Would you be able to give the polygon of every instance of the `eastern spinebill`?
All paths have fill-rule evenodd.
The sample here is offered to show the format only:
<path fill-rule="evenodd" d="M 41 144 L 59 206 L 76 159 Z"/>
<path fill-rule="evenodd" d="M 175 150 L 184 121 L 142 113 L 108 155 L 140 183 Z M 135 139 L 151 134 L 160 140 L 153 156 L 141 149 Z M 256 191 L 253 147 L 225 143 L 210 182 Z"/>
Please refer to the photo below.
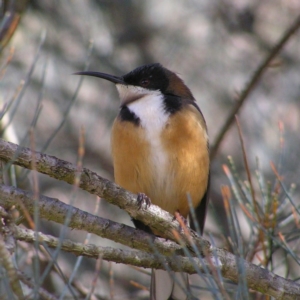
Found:
<path fill-rule="evenodd" d="M 209 147 L 207 129 L 204 117 L 196 102 L 194 97 L 190 90 L 177 74 L 165 68 L 158 63 L 141 66 L 123 76 L 115 76 L 103 73 L 90 71 L 80 72 L 74 74 L 92 76 L 108 80 L 114 83 L 118 91 L 121 103 L 119 113 L 114 122 L 111 135 L 111 143 L 115 182 L 124 188 L 139 195 L 139 199 L 151 199 L 151 203 L 157 205 L 172 214 L 179 212 L 184 218 L 188 218 L 189 210 L 187 197 L 189 193 L 202 234 L 208 203 L 209 171 L 210 166 L 209 157 Z M 153 270 L 151 280 L 150 299 L 155 300 L 180 299 L 187 299 L 188 278 L 177 273 L 172 276 L 165 271 L 159 270 Z M 133 220 L 136 227 L 146 229 L 140 221 Z M 194 223 L 191 219 L 191 227 L 195 228 Z M 177 278 L 174 282 L 174 276 Z"/>

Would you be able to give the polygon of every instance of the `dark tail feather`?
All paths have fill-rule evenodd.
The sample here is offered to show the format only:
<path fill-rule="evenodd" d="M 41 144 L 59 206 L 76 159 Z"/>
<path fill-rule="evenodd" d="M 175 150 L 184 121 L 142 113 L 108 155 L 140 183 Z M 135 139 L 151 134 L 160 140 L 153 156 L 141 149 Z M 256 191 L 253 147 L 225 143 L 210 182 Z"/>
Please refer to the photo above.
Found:
<path fill-rule="evenodd" d="M 189 288 L 188 275 L 184 273 L 179 273 L 171 272 L 177 278 L 175 283 L 173 277 L 167 271 L 161 270 L 154 270 L 153 268 L 151 277 L 150 294 L 150 300 L 188 300 L 187 292 L 186 292 Z M 176 284 L 177 281 L 181 284 Z"/>

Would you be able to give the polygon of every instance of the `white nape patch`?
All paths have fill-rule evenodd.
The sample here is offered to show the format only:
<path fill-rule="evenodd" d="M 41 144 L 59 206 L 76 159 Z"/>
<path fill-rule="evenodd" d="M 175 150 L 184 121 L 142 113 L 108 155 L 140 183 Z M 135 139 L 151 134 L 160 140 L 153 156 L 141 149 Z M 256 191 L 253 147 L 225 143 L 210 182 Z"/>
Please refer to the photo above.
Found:
<path fill-rule="evenodd" d="M 127 108 L 140 118 L 140 124 L 145 130 L 146 138 L 151 145 L 151 157 L 155 174 L 158 178 L 158 182 L 164 183 L 166 176 L 164 170 L 167 170 L 168 158 L 161 142 L 161 133 L 167 123 L 170 114 L 165 111 L 164 106 L 164 97 L 160 91 L 156 90 L 148 90 L 141 87 L 116 84 L 121 99 L 121 103 L 127 103 Z M 132 102 L 129 100 L 134 99 Z"/>

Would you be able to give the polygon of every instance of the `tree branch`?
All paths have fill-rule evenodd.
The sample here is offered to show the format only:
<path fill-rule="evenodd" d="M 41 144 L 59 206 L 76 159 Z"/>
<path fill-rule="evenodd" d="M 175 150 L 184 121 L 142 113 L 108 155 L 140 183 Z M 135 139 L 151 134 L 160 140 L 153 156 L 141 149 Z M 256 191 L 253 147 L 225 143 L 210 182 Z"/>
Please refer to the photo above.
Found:
<path fill-rule="evenodd" d="M 300 299 L 300 286 L 292 281 L 278 276 L 267 270 L 257 266 L 222 249 L 212 247 L 209 242 L 204 240 L 192 231 L 190 237 L 185 237 L 186 242 L 192 240 L 205 254 L 206 259 L 192 258 L 176 255 L 176 261 L 172 258 L 164 257 L 163 260 L 172 270 L 190 273 L 195 273 L 195 266 L 202 270 L 204 262 L 209 269 L 219 267 L 223 276 L 235 282 L 239 281 L 239 270 L 243 265 L 248 287 L 279 299 Z M 118 241 L 131 247 L 139 248 L 150 252 L 149 235 L 144 232 L 97 217 L 64 204 L 56 199 L 40 196 L 39 201 L 34 201 L 32 194 L 13 187 L 1 186 L 0 191 L 0 202 L 6 207 L 10 207 L 14 204 L 21 207 L 20 200 L 30 213 L 34 211 L 34 202 L 39 204 L 40 215 L 45 218 L 64 223 L 67 213 L 71 209 L 70 227 L 81 229 L 112 239 L 116 236 Z M 106 179 L 87 169 L 83 169 L 80 173 L 80 182 L 79 186 L 85 190 L 104 198 L 108 199 L 110 203 L 115 204 L 129 212 L 133 216 L 142 220 L 147 224 L 151 223 L 153 228 L 159 228 L 162 233 L 162 228 L 167 228 L 168 235 L 174 239 L 172 231 L 178 229 L 178 223 L 173 221 L 173 217 L 153 204 L 146 210 L 137 210 L 136 196 L 121 188 Z M 31 161 L 34 154 L 36 170 L 50 176 L 73 184 L 77 171 L 76 166 L 52 156 L 31 151 L 27 148 L 23 148 L 0 139 L 0 158 L 32 170 Z M 139 266 L 155 268 L 164 268 L 164 264 L 153 254 L 141 253 L 141 256 L 136 256 L 138 252 L 126 252 L 114 249 L 108 250 L 116 262 L 128 261 Z M 88 255 L 95 255 L 95 246 L 92 246 Z M 154 238 L 156 245 L 161 247 L 159 238 Z M 82 250 L 76 255 L 83 255 Z M 72 247 L 76 249 L 76 245 L 72 243 Z M 167 250 L 163 247 L 159 249 Z"/>
<path fill-rule="evenodd" d="M 140 267 L 163 269 L 165 264 L 174 271 L 195 274 L 195 265 L 202 273 L 207 269 L 215 269 L 220 268 L 223 277 L 230 279 L 235 282 L 238 282 L 239 272 L 237 265 L 237 258 L 232 254 L 222 249 L 217 248 L 204 258 L 199 259 L 195 257 L 191 258 L 180 256 L 165 257 L 159 260 L 156 255 L 139 251 L 133 251 L 117 249 L 106 247 L 97 246 L 90 244 L 85 245 L 80 243 L 76 243 L 69 240 L 64 240 L 61 244 L 61 249 L 72 253 L 78 256 L 84 256 L 91 257 L 96 259 L 100 256 L 105 260 L 128 264 Z M 299 299 L 300 293 L 300 285 L 276 275 L 263 268 L 257 266 L 244 260 L 240 260 L 246 272 L 246 277 L 249 288 L 269 295 L 278 299 Z M 15 226 L 15 238 L 27 242 L 34 243 L 37 235 L 34 231 Z M 41 244 L 44 243 L 53 248 L 57 247 L 60 243 L 59 239 L 52 236 L 43 234 L 38 232 L 38 240 Z"/>
<path fill-rule="evenodd" d="M 31 214 L 34 210 L 34 203 L 38 203 L 41 217 L 64 224 L 66 214 L 71 210 L 70 227 L 88 231 L 119 242 L 133 248 L 149 251 L 150 247 L 149 239 L 153 241 L 154 247 L 163 253 L 169 255 L 173 251 L 179 251 L 179 246 L 172 242 L 149 235 L 142 231 L 136 230 L 128 226 L 123 225 L 97 217 L 62 203 L 56 199 L 40 196 L 39 201 L 34 201 L 33 194 L 13 187 L 0 186 L 0 202 L 5 208 L 14 205 L 21 207 L 20 200 Z M 212 247 L 210 243 L 204 240 L 192 231 L 186 241 L 191 239 L 205 255 L 205 259 L 186 257 L 178 255 L 170 257 L 163 257 L 164 262 L 173 270 L 195 273 L 195 266 L 202 270 L 205 264 L 210 270 L 219 267 L 223 277 L 230 279 L 235 282 L 239 281 L 239 270 L 242 266 L 245 270 L 248 287 L 279 299 L 300 299 L 300 285 L 276 275 L 266 269 L 257 266 L 222 249 Z M 167 236 L 174 238 L 172 231 L 178 229 L 178 223 L 173 221 L 173 217 L 153 204 L 146 210 L 137 210 L 136 196 L 121 188 L 106 179 L 87 169 L 83 169 L 80 173 L 80 187 L 89 192 L 105 198 L 111 203 L 115 204 L 129 212 L 132 216 L 141 220 L 147 224 L 151 223 L 152 227 L 162 232 L 167 228 Z M 155 268 L 164 268 L 164 265 L 155 255 L 138 251 L 129 251 L 98 248 L 90 245 L 80 248 L 79 244 L 68 241 L 62 241 L 62 245 L 66 250 L 72 248 L 73 254 L 76 249 L 80 249 L 76 255 L 99 256 L 100 253 L 113 261 L 133 264 L 139 266 Z M 55 178 L 73 184 L 77 172 L 76 166 L 52 156 L 34 152 L 36 170 Z M 23 148 L 0 139 L 0 158 L 6 161 L 10 161 L 25 168 L 32 169 L 31 162 L 34 153 L 29 148 Z M 50 246 L 54 247 L 59 241 L 52 237 L 43 239 Z M 25 234 L 28 242 L 31 234 Z M 166 250 L 170 246 L 172 250 Z M 162 245 L 168 243 L 167 247 Z"/>
<path fill-rule="evenodd" d="M 24 273 L 20 271 L 17 272 L 17 273 L 19 280 L 20 280 L 31 289 L 34 290 L 36 285 L 36 283 L 28 276 Z M 38 292 L 38 293 L 41 298 L 41 299 L 52 300 L 58 300 L 58 298 L 48 292 L 48 291 L 41 287 L 39 287 Z M 28 298 L 24 298 L 22 299 L 26 299 Z"/>
<path fill-rule="evenodd" d="M 157 232 L 163 237 L 175 241 L 177 241 L 172 232 L 179 230 L 180 226 L 178 222 L 174 220 L 174 216 L 155 205 L 151 205 L 148 209 L 138 208 L 137 199 L 136 195 L 129 192 L 108 180 L 85 168 L 80 171 L 80 178 L 79 187 L 84 190 L 90 193 L 106 199 L 110 203 L 116 205 L 120 208 L 128 212 L 131 217 L 141 221 Z M 70 184 L 74 184 L 76 176 L 78 176 L 77 166 L 65 161 L 49 155 L 33 151 L 28 148 L 22 147 L 4 140 L 0 138 L 0 158 L 7 162 L 15 164 L 28 169 L 33 169 L 32 164 L 33 155 L 35 160 L 35 170 L 56 179 L 64 181 Z M 194 238 L 197 245 L 203 249 L 209 249 L 210 243 L 192 232 Z M 20 190 L 16 189 L 16 196 Z M 186 238 L 183 234 L 182 239 Z"/>
<path fill-rule="evenodd" d="M 17 209 L 22 210 L 24 206 L 30 214 L 34 214 L 35 205 L 39 205 L 38 209 L 40 217 L 64 225 L 67 214 L 69 214 L 69 220 L 68 227 L 79 230 L 86 231 L 122 244 L 131 248 L 150 252 L 149 247 L 150 242 L 162 255 L 170 255 L 174 253 L 182 254 L 181 247 L 175 243 L 155 236 L 129 226 L 96 216 L 66 204 L 57 199 L 40 195 L 37 202 L 35 201 L 34 194 L 14 187 L 0 185 L 0 205 L 7 209 L 15 205 Z"/>
<path fill-rule="evenodd" d="M 282 36 L 277 44 L 273 48 L 268 55 L 258 67 L 252 76 L 251 80 L 246 86 L 244 90 L 240 93 L 239 99 L 227 118 L 221 130 L 217 136 L 210 151 L 210 156 L 212 160 L 215 156 L 225 135 L 233 124 L 236 115 L 251 92 L 255 87 L 259 81 L 269 65 L 282 49 L 294 33 L 299 29 L 300 25 L 300 14 L 293 23 Z"/>
<path fill-rule="evenodd" d="M 24 298 L 22 288 L 17 275 L 16 269 L 15 269 L 11 255 L 7 249 L 5 244 L 4 237 L 1 233 L 0 235 L 0 262 L 2 266 L 3 266 L 7 273 L 7 276 L 9 280 L 10 286 L 15 295 L 20 299 Z"/>

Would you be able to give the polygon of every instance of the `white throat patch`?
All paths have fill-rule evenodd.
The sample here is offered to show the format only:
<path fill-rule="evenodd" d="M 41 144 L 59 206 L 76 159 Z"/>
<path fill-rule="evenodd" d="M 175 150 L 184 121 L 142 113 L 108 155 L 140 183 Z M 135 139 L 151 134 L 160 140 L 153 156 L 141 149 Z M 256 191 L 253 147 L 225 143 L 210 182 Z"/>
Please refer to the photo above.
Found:
<path fill-rule="evenodd" d="M 169 116 L 169 113 L 166 112 L 164 108 L 164 100 L 163 96 L 160 91 L 156 90 L 149 90 L 141 87 L 133 86 L 129 86 L 118 84 L 116 86 L 118 90 L 121 101 L 121 104 L 126 104 L 130 111 L 134 112 L 140 119 L 142 127 L 147 131 L 152 133 L 158 137 L 160 133 L 165 126 Z"/>
<path fill-rule="evenodd" d="M 162 144 L 161 137 L 161 133 L 167 123 L 170 114 L 164 110 L 164 97 L 160 91 L 148 90 L 141 87 L 131 86 L 126 86 L 117 84 L 117 86 L 120 96 L 122 102 L 127 99 L 137 99 L 128 103 L 127 106 L 140 120 L 140 124 L 145 130 L 145 137 L 151 146 L 151 158 L 155 176 L 156 176 L 162 180 L 158 180 L 163 184 L 167 176 L 163 170 L 167 170 L 168 161 L 168 157 Z"/>

